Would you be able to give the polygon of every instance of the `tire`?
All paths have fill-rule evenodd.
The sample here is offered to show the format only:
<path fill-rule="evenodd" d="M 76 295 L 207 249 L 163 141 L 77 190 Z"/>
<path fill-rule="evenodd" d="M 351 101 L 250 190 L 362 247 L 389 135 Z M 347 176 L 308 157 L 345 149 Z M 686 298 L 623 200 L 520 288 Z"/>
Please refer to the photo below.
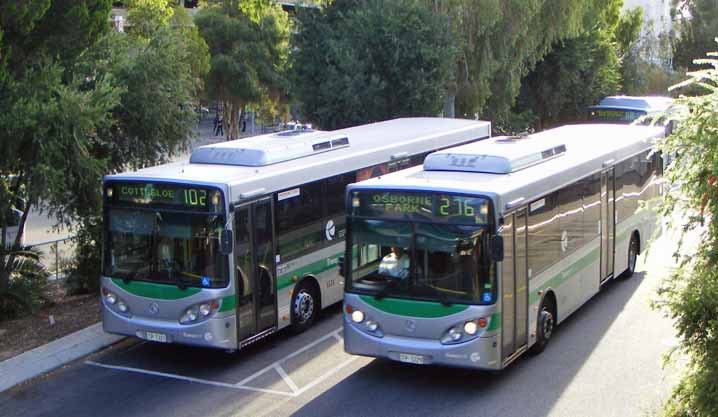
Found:
<path fill-rule="evenodd" d="M 634 273 L 638 257 L 638 249 L 639 251 L 638 241 L 636 235 L 632 235 L 629 245 L 627 268 L 622 275 L 622 279 L 626 279 L 632 276 Z"/>
<path fill-rule="evenodd" d="M 315 319 L 320 308 L 318 295 L 314 286 L 305 281 L 296 287 L 292 298 L 291 307 L 291 320 L 292 324 L 291 328 L 293 333 L 300 333 L 311 327 Z"/>
<path fill-rule="evenodd" d="M 537 339 L 534 345 L 530 349 L 530 354 L 537 355 L 544 351 L 548 344 L 555 328 L 555 320 L 553 312 L 554 310 L 553 301 L 549 298 L 545 298 L 541 305 L 537 322 L 537 328 L 536 333 Z"/>

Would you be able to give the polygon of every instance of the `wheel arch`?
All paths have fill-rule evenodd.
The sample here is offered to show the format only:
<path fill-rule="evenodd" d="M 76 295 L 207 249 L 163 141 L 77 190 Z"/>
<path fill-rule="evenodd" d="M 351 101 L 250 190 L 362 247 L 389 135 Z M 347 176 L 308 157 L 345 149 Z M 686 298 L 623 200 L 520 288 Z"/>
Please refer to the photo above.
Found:
<path fill-rule="evenodd" d="M 292 293 L 292 297 L 297 289 L 304 284 L 313 288 L 318 298 L 318 304 L 320 308 L 323 308 L 322 303 L 322 296 L 321 287 L 318 280 L 315 275 L 310 274 L 306 274 L 296 283 Z"/>

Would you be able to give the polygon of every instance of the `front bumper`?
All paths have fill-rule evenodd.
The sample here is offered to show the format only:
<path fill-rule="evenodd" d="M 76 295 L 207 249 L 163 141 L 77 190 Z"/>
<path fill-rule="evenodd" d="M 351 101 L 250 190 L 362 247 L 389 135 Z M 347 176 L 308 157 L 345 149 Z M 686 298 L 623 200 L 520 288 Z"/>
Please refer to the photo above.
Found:
<path fill-rule="evenodd" d="M 355 324 L 349 321 L 345 314 L 343 327 L 344 345 L 345 351 L 351 354 L 381 358 L 386 358 L 397 361 L 415 363 L 406 359 L 419 357 L 424 365 L 440 365 L 489 370 L 501 370 L 499 343 L 497 336 L 480 337 L 464 343 L 449 345 L 445 345 L 436 340 L 410 338 L 392 335 L 385 335 L 381 337 L 372 336 L 357 328 Z"/>

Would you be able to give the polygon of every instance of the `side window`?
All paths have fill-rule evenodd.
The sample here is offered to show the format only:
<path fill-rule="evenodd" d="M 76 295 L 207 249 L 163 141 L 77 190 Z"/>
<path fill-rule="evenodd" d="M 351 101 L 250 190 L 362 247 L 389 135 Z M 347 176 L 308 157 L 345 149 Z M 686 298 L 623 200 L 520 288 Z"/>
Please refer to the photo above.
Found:
<path fill-rule="evenodd" d="M 331 217 L 338 215 L 343 215 L 345 212 L 345 189 L 348 184 L 355 182 L 356 174 L 352 172 L 339 175 L 326 179 L 326 203 L 328 216 Z"/>
<path fill-rule="evenodd" d="M 588 244 L 599 236 L 600 232 L 601 200 L 600 201 L 601 178 L 601 174 L 595 174 L 583 180 L 582 206 L 584 211 L 582 223 L 582 227 L 584 238 L 584 242 Z"/>
<path fill-rule="evenodd" d="M 558 199 L 560 214 L 560 241 L 561 255 L 564 256 L 583 246 L 583 229 L 582 231 L 583 222 L 582 191 L 583 181 L 578 181 L 565 187 L 558 192 Z"/>
<path fill-rule="evenodd" d="M 318 181 L 287 190 L 276 194 L 276 223 L 279 251 L 283 261 L 300 255 L 310 250 L 315 245 L 323 241 L 321 220 L 322 216 L 322 182 Z"/>
<path fill-rule="evenodd" d="M 528 272 L 529 278 L 533 278 L 548 268 L 560 259 L 560 254 L 561 234 L 559 224 L 559 207 L 557 203 L 557 193 L 555 192 L 533 202 L 529 206 L 528 229 Z"/>

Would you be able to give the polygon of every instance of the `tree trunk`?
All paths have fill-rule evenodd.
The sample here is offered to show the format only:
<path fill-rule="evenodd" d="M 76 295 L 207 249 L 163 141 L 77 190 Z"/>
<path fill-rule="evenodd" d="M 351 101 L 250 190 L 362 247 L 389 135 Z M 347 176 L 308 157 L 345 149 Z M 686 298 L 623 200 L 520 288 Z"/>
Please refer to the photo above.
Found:
<path fill-rule="evenodd" d="M 448 92 L 443 108 L 443 116 L 449 118 L 455 118 L 455 102 L 456 96 L 455 92 Z"/>

